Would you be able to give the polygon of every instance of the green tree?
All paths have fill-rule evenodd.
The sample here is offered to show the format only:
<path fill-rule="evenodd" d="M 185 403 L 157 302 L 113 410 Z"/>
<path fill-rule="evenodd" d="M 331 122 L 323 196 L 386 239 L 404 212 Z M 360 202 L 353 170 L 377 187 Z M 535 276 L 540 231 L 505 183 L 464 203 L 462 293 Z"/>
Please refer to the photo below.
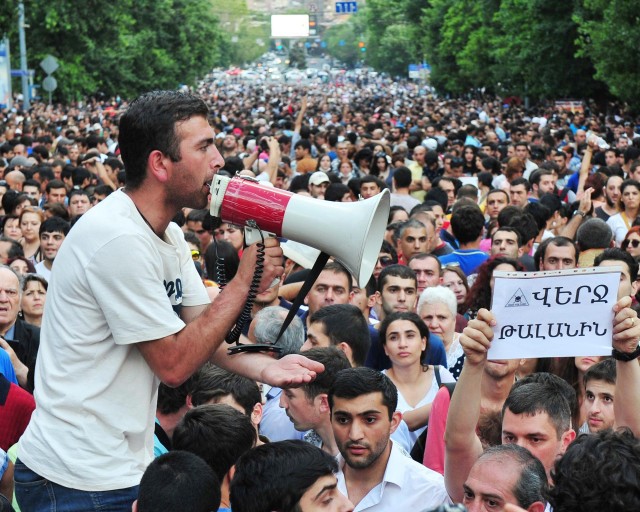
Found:
<path fill-rule="evenodd" d="M 358 46 L 360 39 L 352 22 L 349 22 L 334 25 L 327 29 L 324 35 L 324 39 L 327 45 L 327 51 L 329 55 L 345 64 L 348 68 L 353 68 L 361 58 L 362 53 Z"/>
<path fill-rule="evenodd" d="M 574 19 L 580 28 L 578 41 L 579 55 L 591 59 L 595 68 L 595 77 L 605 83 L 613 94 L 629 104 L 636 110 L 640 110 L 640 59 L 638 59 L 638 43 L 640 39 L 640 24 L 638 20 L 638 4 L 631 0 L 584 0 L 582 8 L 577 10 Z"/>
<path fill-rule="evenodd" d="M 578 36 L 578 27 L 572 16 L 575 7 L 573 2 L 558 2 L 554 0 L 503 0 L 495 15 L 496 31 L 491 43 L 496 63 L 494 74 L 496 80 L 502 82 L 509 93 L 523 95 L 527 94 L 537 99 L 559 97 L 584 97 L 596 94 L 602 86 L 593 80 L 594 70 L 589 60 L 581 57 L 576 57 L 577 49 L 575 43 Z"/>
<path fill-rule="evenodd" d="M 40 84 L 45 75 L 37 65 L 46 54 L 53 54 L 59 61 L 60 67 L 55 74 L 59 88 L 54 93 L 56 100 L 68 101 L 99 93 L 129 97 L 154 88 L 174 88 L 183 83 L 190 84 L 222 60 L 223 38 L 208 0 L 122 0 L 116 3 L 94 2 L 74 2 L 70 0 L 33 0 L 25 5 L 27 53 L 29 68 L 35 70 L 35 82 Z M 17 28 L 17 10 L 0 9 L 0 22 L 9 35 L 15 61 L 18 45 Z"/>

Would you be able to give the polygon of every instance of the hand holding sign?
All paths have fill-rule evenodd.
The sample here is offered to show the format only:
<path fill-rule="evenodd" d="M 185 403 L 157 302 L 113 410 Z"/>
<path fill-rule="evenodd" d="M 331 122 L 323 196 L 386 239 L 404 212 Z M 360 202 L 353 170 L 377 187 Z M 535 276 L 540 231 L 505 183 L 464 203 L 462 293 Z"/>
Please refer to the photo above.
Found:
<path fill-rule="evenodd" d="M 483 308 L 479 310 L 477 318 L 469 321 L 460 338 L 460 343 L 463 349 L 465 356 L 465 365 L 477 365 L 484 364 L 487 358 L 487 354 L 494 336 L 492 327 L 495 326 L 495 317 L 491 312 Z"/>
<path fill-rule="evenodd" d="M 637 312 L 630 307 L 632 302 L 631 297 L 623 297 L 618 301 L 614 307 L 614 311 L 615 315 L 613 325 L 613 347 L 620 352 L 629 353 L 633 352 L 638 345 L 638 341 L 640 338 L 640 322 L 638 318 Z"/>
<path fill-rule="evenodd" d="M 492 311 L 496 318 L 495 335 L 488 357 L 492 359 L 610 355 L 614 331 L 612 327 L 613 309 L 617 296 L 621 267 L 588 268 L 542 272 L 494 272 L 495 282 L 492 303 Z M 626 339 L 637 332 L 621 334 L 631 326 L 629 321 L 623 326 L 621 321 L 628 318 L 630 313 L 624 313 L 620 308 L 618 333 Z"/>

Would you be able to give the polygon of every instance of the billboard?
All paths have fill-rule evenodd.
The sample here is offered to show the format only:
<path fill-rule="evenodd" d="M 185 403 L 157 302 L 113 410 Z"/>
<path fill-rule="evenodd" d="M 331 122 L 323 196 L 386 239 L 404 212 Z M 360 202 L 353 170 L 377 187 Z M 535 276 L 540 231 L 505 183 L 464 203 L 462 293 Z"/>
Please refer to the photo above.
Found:
<path fill-rule="evenodd" d="M 271 15 L 271 38 L 298 38 L 309 37 L 309 15 Z"/>

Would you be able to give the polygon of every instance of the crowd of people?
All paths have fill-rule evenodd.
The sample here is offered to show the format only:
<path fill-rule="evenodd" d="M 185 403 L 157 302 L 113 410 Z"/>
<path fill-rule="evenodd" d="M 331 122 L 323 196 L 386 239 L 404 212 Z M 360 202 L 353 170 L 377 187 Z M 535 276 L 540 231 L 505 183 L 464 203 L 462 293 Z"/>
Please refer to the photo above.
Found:
<path fill-rule="evenodd" d="M 462 503 L 468 510 L 630 511 L 640 509 L 640 323 L 637 319 L 640 237 L 640 125 L 622 110 L 600 113 L 588 106 L 573 112 L 550 106 L 528 110 L 496 98 L 441 99 L 418 85 L 371 78 L 365 83 L 327 83 L 322 89 L 206 80 L 191 91 L 155 91 L 131 101 L 92 102 L 71 107 L 34 104 L 30 111 L 4 110 L 0 138 L 1 205 L 0 270 L 0 488 L 4 510 L 269 511 L 430 510 Z M 246 176 L 261 184 L 314 198 L 322 215 L 322 201 L 352 202 L 390 191 L 388 224 L 370 281 L 360 284 L 338 260 L 325 264 L 283 336 L 278 333 L 320 251 L 292 240 L 265 239 L 261 245 L 246 245 L 243 226 L 214 221 L 209 212 L 213 175 Z M 549 271 L 612 266 L 621 272 L 618 299 L 612 311 L 611 356 L 488 360 L 496 318 L 491 310 L 494 271 Z M 230 354 L 225 340 L 242 313 L 250 288 L 257 293 L 240 339 L 245 348 L 255 343 L 274 350 Z M 365 228 L 347 219 L 334 229 L 358 232 Z"/>

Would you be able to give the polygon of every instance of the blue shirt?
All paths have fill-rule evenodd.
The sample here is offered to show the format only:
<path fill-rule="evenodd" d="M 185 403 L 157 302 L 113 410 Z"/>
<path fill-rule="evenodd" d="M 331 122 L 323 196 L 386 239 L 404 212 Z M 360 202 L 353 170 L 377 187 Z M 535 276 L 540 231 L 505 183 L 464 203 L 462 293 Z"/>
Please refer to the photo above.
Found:
<path fill-rule="evenodd" d="M 443 266 L 449 263 L 459 263 L 460 267 L 466 276 L 473 274 L 479 266 L 489 258 L 488 254 L 478 249 L 456 249 L 455 251 L 449 254 L 438 257 Z"/>
<path fill-rule="evenodd" d="M 18 385 L 17 377 L 16 375 L 8 353 L 4 350 L 0 348 L 0 374 L 4 375 L 7 380 L 17 385 Z"/>

